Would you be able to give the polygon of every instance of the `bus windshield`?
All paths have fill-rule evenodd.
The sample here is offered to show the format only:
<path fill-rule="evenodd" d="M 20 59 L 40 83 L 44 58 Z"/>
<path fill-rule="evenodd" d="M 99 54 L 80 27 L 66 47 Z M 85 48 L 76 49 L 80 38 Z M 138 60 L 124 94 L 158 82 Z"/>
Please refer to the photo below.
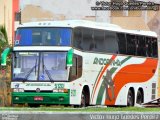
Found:
<path fill-rule="evenodd" d="M 35 28 L 21 28 L 17 29 L 15 40 L 15 46 L 28 46 L 32 45 L 37 46 L 44 46 L 42 45 L 49 46 L 70 46 L 71 42 L 72 31 L 71 33 L 72 30 L 69 28 L 43 28 L 37 27 Z"/>
<path fill-rule="evenodd" d="M 13 80 L 18 81 L 67 81 L 68 77 L 66 66 L 66 56 L 67 52 L 15 52 L 13 56 Z"/>

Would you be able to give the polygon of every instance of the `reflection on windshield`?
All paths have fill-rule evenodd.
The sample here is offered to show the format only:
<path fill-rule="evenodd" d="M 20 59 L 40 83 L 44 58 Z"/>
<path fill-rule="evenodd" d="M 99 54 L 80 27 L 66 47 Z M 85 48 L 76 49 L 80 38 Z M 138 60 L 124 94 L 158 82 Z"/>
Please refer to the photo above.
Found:
<path fill-rule="evenodd" d="M 68 75 L 67 77 L 66 60 L 66 52 L 17 52 L 14 56 L 13 76 L 13 80 L 32 81 L 38 81 L 36 80 L 45 81 L 67 81 Z"/>
<path fill-rule="evenodd" d="M 23 52 L 19 53 L 16 53 L 14 59 L 14 64 L 13 75 L 13 79 L 18 80 L 37 80 L 38 67 L 36 67 L 38 63 L 38 59 L 39 53 Z"/>

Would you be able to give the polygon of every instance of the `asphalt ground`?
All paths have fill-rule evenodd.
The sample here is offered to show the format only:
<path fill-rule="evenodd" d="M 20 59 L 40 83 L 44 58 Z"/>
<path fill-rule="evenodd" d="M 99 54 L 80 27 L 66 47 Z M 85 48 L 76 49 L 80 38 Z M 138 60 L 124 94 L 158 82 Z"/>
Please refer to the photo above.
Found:
<path fill-rule="evenodd" d="M 139 112 L 123 111 L 99 112 L 72 112 L 67 111 L 63 112 L 49 111 L 9 111 L 5 110 L 7 111 L 0 111 L 0 120 L 160 120 L 160 112 Z"/>

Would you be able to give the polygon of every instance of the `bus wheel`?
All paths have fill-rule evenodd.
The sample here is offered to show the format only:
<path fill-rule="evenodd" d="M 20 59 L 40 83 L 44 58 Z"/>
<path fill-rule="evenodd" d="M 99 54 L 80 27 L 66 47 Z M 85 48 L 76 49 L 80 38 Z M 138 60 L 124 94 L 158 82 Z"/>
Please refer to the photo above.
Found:
<path fill-rule="evenodd" d="M 127 97 L 127 106 L 134 106 L 134 95 L 131 89 L 129 89 Z"/>
<path fill-rule="evenodd" d="M 81 103 L 80 107 L 86 107 L 86 96 L 84 91 L 83 89 L 81 96 Z"/>
<path fill-rule="evenodd" d="M 28 104 L 29 107 L 40 107 L 40 105 L 38 104 Z"/>
<path fill-rule="evenodd" d="M 139 89 L 137 93 L 137 98 L 136 103 L 138 104 L 142 104 L 143 102 L 143 94 Z"/>

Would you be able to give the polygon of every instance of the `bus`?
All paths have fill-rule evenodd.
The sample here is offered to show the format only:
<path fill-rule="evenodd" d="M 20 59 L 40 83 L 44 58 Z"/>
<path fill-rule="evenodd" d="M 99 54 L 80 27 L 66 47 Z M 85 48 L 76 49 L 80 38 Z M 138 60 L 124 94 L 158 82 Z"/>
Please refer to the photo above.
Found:
<path fill-rule="evenodd" d="M 159 65 L 158 60 L 158 42 L 156 33 L 150 31 L 134 30 L 127 30 L 113 24 L 101 23 L 82 20 L 66 20 L 62 21 L 54 21 L 32 22 L 21 24 L 17 29 L 14 42 L 14 46 L 12 50 L 12 79 L 11 83 L 12 93 L 12 104 L 27 104 L 32 107 L 36 107 L 40 105 L 72 105 L 84 107 L 90 105 L 122 106 L 133 106 L 151 101 L 152 100 L 159 98 L 160 88 L 160 82 L 158 78 Z"/>

